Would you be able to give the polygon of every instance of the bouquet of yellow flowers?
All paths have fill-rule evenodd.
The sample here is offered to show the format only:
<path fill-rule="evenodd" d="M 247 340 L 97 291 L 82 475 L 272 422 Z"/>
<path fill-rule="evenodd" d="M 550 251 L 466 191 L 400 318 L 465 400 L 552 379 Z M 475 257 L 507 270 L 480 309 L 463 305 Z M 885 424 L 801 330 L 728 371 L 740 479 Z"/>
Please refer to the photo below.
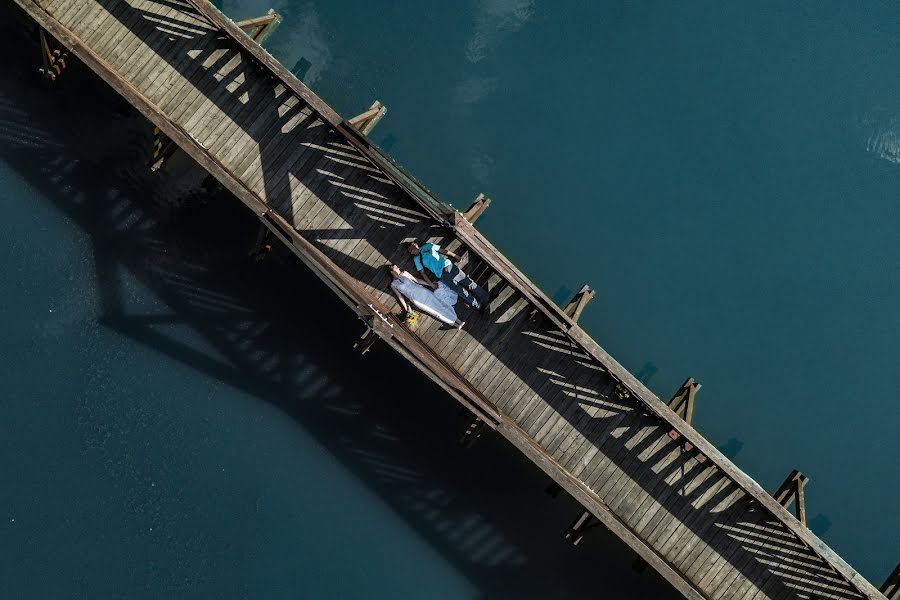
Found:
<path fill-rule="evenodd" d="M 408 326 L 412 326 L 418 322 L 420 315 L 414 311 L 410 310 L 407 311 L 405 321 Z"/>

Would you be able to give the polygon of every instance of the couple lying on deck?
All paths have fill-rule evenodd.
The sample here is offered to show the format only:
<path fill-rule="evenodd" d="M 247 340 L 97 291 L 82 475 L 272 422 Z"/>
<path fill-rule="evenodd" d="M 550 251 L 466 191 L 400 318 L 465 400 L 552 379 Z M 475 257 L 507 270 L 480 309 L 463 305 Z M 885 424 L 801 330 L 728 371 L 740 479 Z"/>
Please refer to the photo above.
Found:
<path fill-rule="evenodd" d="M 484 314 L 490 300 L 489 294 L 468 277 L 448 256 L 458 260 L 458 256 L 448 251 L 441 249 L 440 245 L 428 243 L 421 246 L 411 241 L 406 247 L 414 259 L 414 263 L 421 277 L 416 277 L 394 265 L 390 265 L 389 269 L 393 279 L 391 286 L 401 305 L 408 314 L 411 310 L 406 301 L 411 302 L 416 308 L 445 323 L 461 329 L 464 324 L 457 316 L 454 306 L 458 298 L 462 297 L 464 302 Z M 437 277 L 437 283 L 431 282 L 431 276 Z"/>

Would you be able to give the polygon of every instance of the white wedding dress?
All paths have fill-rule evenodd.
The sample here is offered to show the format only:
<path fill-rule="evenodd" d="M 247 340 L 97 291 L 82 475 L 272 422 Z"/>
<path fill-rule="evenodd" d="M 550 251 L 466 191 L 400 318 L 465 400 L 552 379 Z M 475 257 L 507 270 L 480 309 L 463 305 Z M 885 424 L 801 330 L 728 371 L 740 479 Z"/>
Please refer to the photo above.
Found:
<path fill-rule="evenodd" d="M 454 291 L 440 282 L 436 291 L 412 281 L 406 274 L 401 273 L 400 277 L 394 279 L 391 286 L 409 300 L 419 310 L 447 324 L 452 325 L 456 322 L 458 318 L 454 308 L 458 295 Z"/>

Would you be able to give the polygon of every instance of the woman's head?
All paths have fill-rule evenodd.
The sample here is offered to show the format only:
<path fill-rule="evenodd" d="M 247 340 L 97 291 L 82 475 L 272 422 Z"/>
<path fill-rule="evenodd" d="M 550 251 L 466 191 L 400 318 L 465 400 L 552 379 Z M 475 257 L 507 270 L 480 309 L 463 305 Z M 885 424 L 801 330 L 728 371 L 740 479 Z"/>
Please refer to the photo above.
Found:
<path fill-rule="evenodd" d="M 396 278 L 400 276 L 401 272 L 400 268 L 395 264 L 389 264 L 387 267 L 388 271 L 391 275 L 392 277 Z"/>

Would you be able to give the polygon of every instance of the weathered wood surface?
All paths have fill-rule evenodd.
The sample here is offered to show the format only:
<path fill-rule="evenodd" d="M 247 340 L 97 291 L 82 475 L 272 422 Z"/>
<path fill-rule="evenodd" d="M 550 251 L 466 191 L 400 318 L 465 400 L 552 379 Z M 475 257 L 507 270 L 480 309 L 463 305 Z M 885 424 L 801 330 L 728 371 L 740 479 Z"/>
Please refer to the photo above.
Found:
<path fill-rule="evenodd" d="M 555 305 L 459 214 L 443 215 L 439 204 L 368 143 L 367 139 L 208 3 L 201 0 L 16 0 L 26 11 L 238 197 L 383 339 L 522 451 L 689 598 L 878 598 L 882 596 L 761 488 L 722 455 L 620 365 L 576 324 L 583 302 L 567 313 Z M 465 330 L 446 329 L 427 317 L 411 331 L 390 311 L 396 311 L 385 266 L 391 261 L 412 268 L 402 241 L 437 240 L 463 256 L 461 266 L 497 295 L 485 317 L 460 308 Z"/>

